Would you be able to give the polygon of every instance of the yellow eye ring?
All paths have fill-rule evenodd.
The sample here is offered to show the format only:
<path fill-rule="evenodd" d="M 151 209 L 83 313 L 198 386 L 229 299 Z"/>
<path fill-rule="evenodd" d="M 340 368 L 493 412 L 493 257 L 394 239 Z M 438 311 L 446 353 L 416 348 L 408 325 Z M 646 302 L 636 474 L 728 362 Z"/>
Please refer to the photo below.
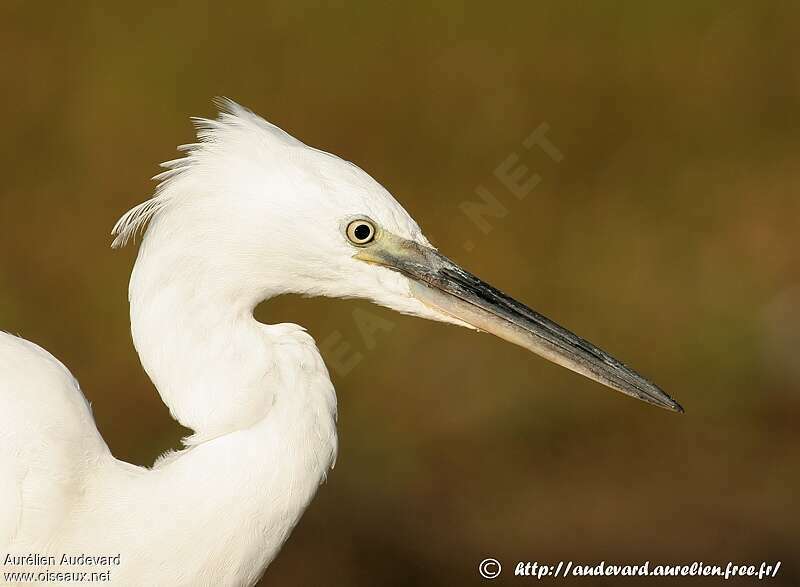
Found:
<path fill-rule="evenodd" d="M 363 246 L 373 241 L 377 232 L 375 226 L 371 221 L 364 219 L 357 219 L 349 223 L 346 229 L 346 236 L 351 243 L 358 246 Z"/>

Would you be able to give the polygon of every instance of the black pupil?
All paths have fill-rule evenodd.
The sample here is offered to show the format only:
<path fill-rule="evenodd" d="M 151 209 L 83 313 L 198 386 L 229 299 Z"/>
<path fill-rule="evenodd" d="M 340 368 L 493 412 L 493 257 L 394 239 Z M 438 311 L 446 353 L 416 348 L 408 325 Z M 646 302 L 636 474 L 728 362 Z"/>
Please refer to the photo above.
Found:
<path fill-rule="evenodd" d="M 360 224 L 354 228 L 354 235 L 358 240 L 362 241 L 368 239 L 370 236 L 372 231 L 370 227 L 365 224 Z"/>

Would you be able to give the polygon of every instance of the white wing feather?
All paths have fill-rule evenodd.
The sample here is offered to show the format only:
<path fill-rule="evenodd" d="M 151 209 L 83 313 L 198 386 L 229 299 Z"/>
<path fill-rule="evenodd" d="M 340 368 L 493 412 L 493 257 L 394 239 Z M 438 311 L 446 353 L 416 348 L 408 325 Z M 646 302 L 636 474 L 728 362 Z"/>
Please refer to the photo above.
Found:
<path fill-rule="evenodd" d="M 8 545 L 20 546 L 35 543 L 38 537 L 51 536 L 70 514 L 72 507 L 79 498 L 88 478 L 102 460 L 110 456 L 109 450 L 96 428 L 89 406 L 76 381 L 61 363 L 41 347 L 20 338 L 0 332 L 0 455 L 0 550 L 8 551 Z"/>

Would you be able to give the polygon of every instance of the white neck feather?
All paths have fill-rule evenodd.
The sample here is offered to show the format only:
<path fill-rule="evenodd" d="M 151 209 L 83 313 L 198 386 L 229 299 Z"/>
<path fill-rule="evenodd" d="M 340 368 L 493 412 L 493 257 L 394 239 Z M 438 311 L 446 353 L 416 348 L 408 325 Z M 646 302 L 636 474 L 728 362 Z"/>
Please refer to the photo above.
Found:
<path fill-rule="evenodd" d="M 264 294 L 226 285 L 210 260 L 185 257 L 185 247 L 164 245 L 168 239 L 145 238 L 130 282 L 132 334 L 143 365 L 176 420 L 195 431 L 186 442 L 191 448 L 162 458 L 147 477 L 145 504 L 157 502 L 169 509 L 181 536 L 186 539 L 184 556 L 170 550 L 170 557 L 187 556 L 205 576 L 216 571 L 202 567 L 222 560 L 237 567 L 244 584 L 256 579 L 283 543 L 334 462 L 336 454 L 336 398 L 326 369 L 313 340 L 301 327 L 292 324 L 262 325 L 253 318 L 252 309 Z M 209 528 L 216 528 L 212 539 L 197 541 Z M 134 495 L 125 502 L 138 502 Z"/>

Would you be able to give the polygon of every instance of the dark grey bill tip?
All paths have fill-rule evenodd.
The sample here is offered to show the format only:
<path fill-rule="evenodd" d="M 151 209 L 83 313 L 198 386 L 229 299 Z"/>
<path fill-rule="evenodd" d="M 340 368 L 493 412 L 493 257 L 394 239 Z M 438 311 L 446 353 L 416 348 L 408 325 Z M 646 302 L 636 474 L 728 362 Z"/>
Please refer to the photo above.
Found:
<path fill-rule="evenodd" d="M 672 405 L 670 406 L 672 410 L 676 412 L 681 414 L 685 413 L 685 409 L 677 402 L 673 400 L 672 401 Z"/>

